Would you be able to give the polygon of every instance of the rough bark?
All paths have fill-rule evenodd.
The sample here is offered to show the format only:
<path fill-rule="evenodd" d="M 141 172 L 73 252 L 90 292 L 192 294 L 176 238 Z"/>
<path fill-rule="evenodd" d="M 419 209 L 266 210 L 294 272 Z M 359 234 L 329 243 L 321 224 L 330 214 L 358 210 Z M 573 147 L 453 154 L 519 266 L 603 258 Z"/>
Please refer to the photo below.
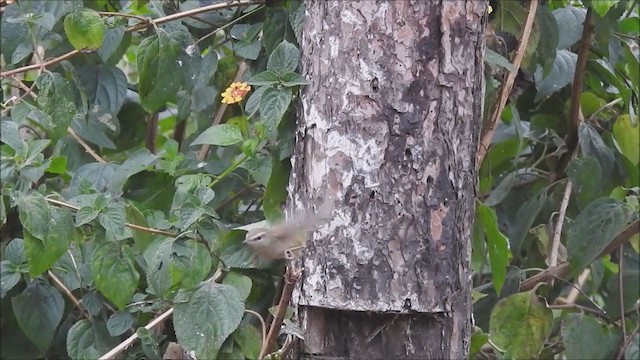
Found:
<path fill-rule="evenodd" d="M 302 47 L 302 71 L 312 84 L 302 90 L 298 126 L 298 140 L 290 185 L 290 209 L 301 209 L 333 199 L 332 219 L 316 232 L 299 266 L 303 269 L 303 276 L 294 296 L 306 337 L 299 356 L 313 358 L 466 358 L 470 333 L 470 242 L 476 180 L 474 161 L 482 111 L 483 37 L 487 2 L 474 0 L 460 1 L 307 1 Z"/>

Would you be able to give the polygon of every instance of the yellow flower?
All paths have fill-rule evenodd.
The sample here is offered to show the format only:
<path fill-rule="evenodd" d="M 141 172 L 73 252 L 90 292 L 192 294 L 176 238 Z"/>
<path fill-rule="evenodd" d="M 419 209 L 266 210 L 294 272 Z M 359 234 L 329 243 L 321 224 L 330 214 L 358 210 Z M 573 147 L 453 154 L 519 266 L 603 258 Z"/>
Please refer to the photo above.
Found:
<path fill-rule="evenodd" d="M 245 83 L 237 82 L 232 84 L 221 94 L 222 98 L 222 103 L 227 104 L 232 104 L 240 102 L 244 97 L 251 89 L 251 86 Z"/>

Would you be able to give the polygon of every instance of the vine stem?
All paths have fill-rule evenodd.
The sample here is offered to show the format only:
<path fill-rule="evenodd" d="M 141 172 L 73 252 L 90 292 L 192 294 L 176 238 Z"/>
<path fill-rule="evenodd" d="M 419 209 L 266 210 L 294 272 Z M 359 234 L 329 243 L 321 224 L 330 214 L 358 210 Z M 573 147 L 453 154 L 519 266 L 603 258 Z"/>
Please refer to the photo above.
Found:
<path fill-rule="evenodd" d="M 125 223 L 125 227 L 126 226 L 132 229 L 143 231 L 159 235 L 162 235 L 170 237 L 176 237 L 176 234 L 157 229 L 142 226 L 130 223 Z M 80 209 L 75 206 L 65 202 L 45 197 L 45 200 L 49 203 L 58 206 L 67 208 L 76 211 Z"/>
<path fill-rule="evenodd" d="M 490 119 L 484 132 L 483 133 L 476 157 L 476 168 L 479 169 L 486 154 L 489 148 L 499 120 L 503 110 L 506 104 L 512 89 L 523 59 L 530 37 L 538 5 L 538 0 L 531 0 L 526 21 L 522 31 L 518 48 L 512 61 L 513 67 L 504 81 L 500 89 L 500 95 L 494 106 Z"/>
<path fill-rule="evenodd" d="M 171 21 L 203 13 L 227 8 L 263 4 L 265 0 L 237 0 L 224 3 L 220 3 L 202 7 L 177 13 L 155 19 L 149 19 L 148 22 L 131 26 L 124 31 L 131 32 L 145 29 L 151 26 L 156 26 Z M 44 62 L 40 64 L 26 66 L 0 73 L 0 78 L 2 78 L 13 75 L 44 67 L 48 67 L 56 64 L 62 61 L 82 53 L 78 50 L 74 50 L 70 52 Z"/>

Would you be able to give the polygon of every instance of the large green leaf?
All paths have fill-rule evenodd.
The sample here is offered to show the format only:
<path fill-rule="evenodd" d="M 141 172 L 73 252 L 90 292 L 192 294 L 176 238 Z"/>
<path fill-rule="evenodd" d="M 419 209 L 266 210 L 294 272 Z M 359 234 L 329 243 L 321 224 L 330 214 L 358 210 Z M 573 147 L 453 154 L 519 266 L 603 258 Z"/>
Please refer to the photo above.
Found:
<path fill-rule="evenodd" d="M 104 114 L 115 116 L 123 104 L 125 100 L 127 92 L 127 80 L 125 74 L 118 68 L 114 66 L 96 65 L 87 65 L 77 68 L 77 72 L 80 80 L 85 90 L 88 100 L 89 112 L 97 114 L 99 116 L 106 116 Z"/>
<path fill-rule="evenodd" d="M 520 251 L 524 240 L 532 226 L 547 198 L 546 189 L 544 189 L 533 196 L 520 207 L 517 211 L 515 221 L 509 233 L 509 238 L 511 245 L 512 253 L 519 257 Z"/>
<path fill-rule="evenodd" d="M 601 184 L 601 169 L 598 161 L 594 158 L 586 156 L 586 157 L 573 159 L 569 164 L 567 168 L 567 174 L 574 184 L 573 188 L 579 200 L 580 204 L 586 204 L 585 201 L 591 200 L 599 189 Z"/>
<path fill-rule="evenodd" d="M 241 130 L 236 125 L 228 124 L 218 124 L 210 127 L 200 134 L 191 144 L 191 146 L 206 144 L 220 146 L 227 146 L 235 144 L 243 140 Z"/>
<path fill-rule="evenodd" d="M 533 359 L 537 358 L 545 342 L 551 331 L 553 316 L 551 312 L 533 291 L 515 294 L 501 300 L 496 304 L 491 314 L 490 323 L 490 336 L 493 342 L 501 349 L 505 351 L 505 359 Z"/>
<path fill-rule="evenodd" d="M 597 0 L 595 1 L 591 1 L 591 5 L 595 11 L 597 13 L 601 16 L 599 17 L 605 17 L 611 7 L 615 6 L 619 1 L 620 0 Z"/>
<path fill-rule="evenodd" d="M 489 256 L 493 284 L 497 294 L 500 294 L 503 285 L 506 277 L 507 269 L 511 256 L 507 237 L 498 229 L 496 213 L 493 209 L 479 202 L 476 208 L 477 218 L 482 224 L 486 233 L 487 249 Z"/>
<path fill-rule="evenodd" d="M 629 114 L 625 114 L 618 117 L 613 126 L 613 134 L 619 150 L 633 165 L 638 166 L 640 163 L 640 125 L 636 123 L 635 126 L 631 123 Z"/>
<path fill-rule="evenodd" d="M 586 10 L 582 8 L 578 8 L 571 5 L 568 5 L 563 8 L 560 8 L 553 11 L 553 16 L 555 17 L 559 31 L 559 36 L 558 49 L 567 49 L 577 42 L 581 37 L 584 22 L 586 14 Z"/>
<path fill-rule="evenodd" d="M 95 359 L 103 355 L 98 352 L 93 326 L 90 321 L 85 319 L 81 319 L 70 328 L 67 335 L 66 344 L 67 353 L 71 359 Z"/>
<path fill-rule="evenodd" d="M 602 172 L 602 181 L 607 181 L 615 163 L 615 156 L 613 150 L 606 145 L 596 129 L 589 125 L 584 123 L 581 123 L 578 130 L 580 147 L 584 156 L 589 156 L 597 159 L 600 165 Z"/>
<path fill-rule="evenodd" d="M 20 222 L 23 226 L 24 230 L 28 232 L 34 237 L 41 240 L 45 239 L 49 233 L 50 212 L 48 203 L 40 193 L 36 192 L 25 196 L 21 194 L 18 198 L 18 205 Z"/>
<path fill-rule="evenodd" d="M 71 83 L 59 73 L 43 72 L 36 80 L 36 85 L 39 90 L 37 102 L 41 110 L 51 117 L 41 121 L 41 125 L 58 134 L 66 130 L 74 117 L 78 112 L 76 105 L 75 93 Z"/>
<path fill-rule="evenodd" d="M 8 118 L 2 118 L 2 121 L 0 121 L 0 141 L 10 146 L 17 153 L 21 153 L 24 146 L 24 143 L 20 135 L 18 125 L 17 123 L 9 120 L 5 120 Z"/>
<path fill-rule="evenodd" d="M 262 122 L 266 125 L 269 132 L 274 132 L 288 108 L 292 98 L 292 91 L 288 88 L 268 88 L 263 94 L 260 104 L 260 117 Z"/>
<path fill-rule="evenodd" d="M 24 333 L 39 349 L 43 356 L 49 347 L 59 323 L 62 319 L 64 310 L 64 300 L 58 290 L 42 280 L 34 280 L 24 289 L 22 293 L 12 298 L 12 307 L 17 320 L 20 327 Z"/>
<path fill-rule="evenodd" d="M 537 91 L 535 100 L 539 101 L 558 91 L 571 82 L 573 78 L 577 59 L 577 55 L 565 49 L 557 50 L 555 60 L 548 75 L 544 76 L 542 68 L 538 68 L 534 75 Z"/>
<path fill-rule="evenodd" d="M 137 61 L 137 65 L 139 73 L 139 80 L 138 89 L 142 104 L 145 109 L 150 112 L 155 112 L 164 106 L 166 102 L 174 99 L 181 82 L 181 70 L 177 62 L 180 49 L 179 44 L 165 33 L 161 31 L 154 35 L 144 39 L 138 47 Z"/>
<path fill-rule="evenodd" d="M 587 205 L 577 217 L 574 223 L 570 227 L 567 239 L 567 248 L 569 260 L 574 274 L 578 274 L 582 269 L 596 259 L 609 243 L 622 229 L 627 223 L 625 208 L 625 204 L 618 200 L 606 197 L 597 199 Z"/>
<path fill-rule="evenodd" d="M 103 295 L 121 309 L 129 303 L 137 287 L 140 276 L 135 268 L 132 260 L 127 251 L 118 244 L 111 242 L 106 242 L 98 245 L 94 251 L 91 261 L 91 269 L 94 280 L 98 289 Z"/>
<path fill-rule="evenodd" d="M 50 208 L 49 212 L 50 218 L 48 221 L 48 231 L 46 235 L 43 239 L 38 239 L 28 232 L 24 231 L 24 239 L 25 247 L 29 269 L 29 274 L 34 277 L 43 273 L 49 269 L 67 250 L 69 243 L 76 237 L 76 232 L 71 214 L 68 209 Z"/>
<path fill-rule="evenodd" d="M 298 65 L 300 58 L 300 51 L 296 46 L 284 40 L 276 47 L 270 55 L 267 64 L 267 69 L 276 73 L 276 74 L 283 75 L 290 72 L 294 72 Z"/>
<path fill-rule="evenodd" d="M 101 47 L 103 41 L 105 28 L 103 20 L 97 12 L 91 9 L 85 8 L 78 8 L 66 16 L 64 22 L 64 29 L 70 43 L 78 50 L 96 50 Z"/>
<path fill-rule="evenodd" d="M 612 331 L 592 317 L 579 313 L 570 313 L 563 316 L 561 330 L 565 352 L 565 356 L 569 359 L 609 359 L 615 356 L 615 352 L 620 341 L 620 335 Z"/>
<path fill-rule="evenodd" d="M 244 301 L 234 286 L 207 282 L 203 282 L 199 288 L 192 294 L 188 301 L 176 304 L 173 319 L 176 336 L 180 344 L 188 350 L 195 351 L 197 359 L 215 359 L 222 344 L 227 338 L 238 326 L 242 319 L 244 311 Z"/>

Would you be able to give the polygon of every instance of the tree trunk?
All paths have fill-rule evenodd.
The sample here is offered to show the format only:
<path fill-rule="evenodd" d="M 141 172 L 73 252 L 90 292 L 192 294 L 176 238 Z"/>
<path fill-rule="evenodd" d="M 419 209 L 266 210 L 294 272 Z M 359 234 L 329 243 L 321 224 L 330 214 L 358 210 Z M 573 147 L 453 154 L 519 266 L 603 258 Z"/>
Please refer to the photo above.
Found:
<path fill-rule="evenodd" d="M 467 357 L 471 325 L 470 271 L 469 264 L 476 178 L 474 162 L 481 121 L 483 94 L 483 43 L 487 1 L 307 1 L 302 47 L 302 70 L 311 83 L 302 90 L 297 145 L 290 186 L 290 209 L 302 209 L 334 199 L 330 222 L 316 232 L 299 266 L 304 272 L 294 295 L 306 339 L 298 355 L 303 358 L 430 358 L 458 359 Z"/>

